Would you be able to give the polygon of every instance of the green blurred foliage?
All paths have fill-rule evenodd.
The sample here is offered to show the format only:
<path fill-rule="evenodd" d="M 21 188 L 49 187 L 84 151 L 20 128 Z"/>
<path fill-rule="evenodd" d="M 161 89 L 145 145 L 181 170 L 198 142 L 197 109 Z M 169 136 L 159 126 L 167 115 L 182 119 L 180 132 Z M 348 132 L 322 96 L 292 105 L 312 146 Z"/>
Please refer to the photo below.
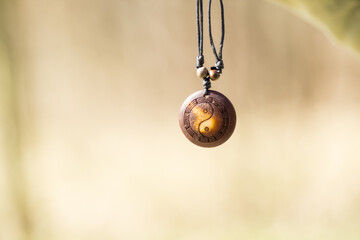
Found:
<path fill-rule="evenodd" d="M 359 53 L 360 51 L 360 0 L 272 0 L 274 1 L 282 3 L 289 6 L 297 12 L 306 17 L 310 17 L 318 23 L 329 32 L 340 42 L 352 48 Z"/>

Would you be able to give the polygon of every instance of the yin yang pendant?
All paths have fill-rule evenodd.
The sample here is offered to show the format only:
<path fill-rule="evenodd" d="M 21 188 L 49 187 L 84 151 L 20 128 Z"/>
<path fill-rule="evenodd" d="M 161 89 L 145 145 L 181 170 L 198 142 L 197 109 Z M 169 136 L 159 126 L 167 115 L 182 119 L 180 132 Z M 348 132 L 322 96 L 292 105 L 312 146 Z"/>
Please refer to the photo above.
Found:
<path fill-rule="evenodd" d="M 179 116 L 179 123 L 182 131 L 186 137 L 193 143 L 202 147 L 215 147 L 220 145 L 229 139 L 235 129 L 236 121 L 236 112 L 230 100 L 222 94 L 216 91 L 209 90 L 205 96 L 203 89 L 194 93 L 187 98 L 182 105 Z"/>

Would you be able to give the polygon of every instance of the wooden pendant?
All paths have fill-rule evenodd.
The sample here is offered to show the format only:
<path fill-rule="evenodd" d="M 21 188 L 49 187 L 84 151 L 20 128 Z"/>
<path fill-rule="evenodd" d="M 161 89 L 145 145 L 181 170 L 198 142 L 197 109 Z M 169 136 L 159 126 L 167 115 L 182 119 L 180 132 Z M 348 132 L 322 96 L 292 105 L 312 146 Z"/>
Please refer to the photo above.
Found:
<path fill-rule="evenodd" d="M 230 138 L 235 128 L 236 122 L 236 112 L 230 100 L 222 94 L 216 91 L 210 90 L 208 95 L 204 96 L 204 91 L 200 90 L 189 96 L 184 102 L 181 108 L 179 116 L 179 123 L 183 133 L 192 143 L 202 147 L 215 147 L 220 145 Z"/>

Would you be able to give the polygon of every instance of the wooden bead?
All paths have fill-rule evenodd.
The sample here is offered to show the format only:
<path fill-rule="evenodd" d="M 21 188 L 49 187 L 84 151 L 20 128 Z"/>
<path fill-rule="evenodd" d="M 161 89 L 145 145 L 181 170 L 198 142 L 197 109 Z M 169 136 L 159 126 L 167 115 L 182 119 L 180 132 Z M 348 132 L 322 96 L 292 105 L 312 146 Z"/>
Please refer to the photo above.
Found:
<path fill-rule="evenodd" d="M 205 67 L 201 67 L 197 69 L 197 75 L 199 78 L 203 78 L 207 77 L 209 73 L 208 72 L 207 68 Z"/>
<path fill-rule="evenodd" d="M 216 80 L 220 77 L 220 73 L 215 70 L 210 70 L 209 74 L 210 78 L 210 79 L 215 81 Z"/>

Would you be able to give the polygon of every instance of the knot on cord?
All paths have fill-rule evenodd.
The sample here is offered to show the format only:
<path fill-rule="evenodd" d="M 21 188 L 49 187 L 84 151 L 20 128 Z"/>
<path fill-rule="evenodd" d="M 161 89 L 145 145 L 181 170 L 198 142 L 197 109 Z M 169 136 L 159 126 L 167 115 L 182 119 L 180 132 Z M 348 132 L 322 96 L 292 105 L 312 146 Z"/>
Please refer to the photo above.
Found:
<path fill-rule="evenodd" d="M 220 73 L 222 72 L 222 69 L 224 69 L 224 65 L 223 60 L 220 60 L 216 62 L 215 65 L 216 70 Z"/>
<path fill-rule="evenodd" d="M 211 84 L 210 79 L 211 78 L 207 77 L 203 79 L 204 95 L 205 96 L 209 94 L 209 89 L 211 88 Z"/>
<path fill-rule="evenodd" d="M 197 57 L 197 61 L 196 66 L 198 68 L 203 67 L 204 63 L 204 57 L 205 56 L 201 55 Z"/>

